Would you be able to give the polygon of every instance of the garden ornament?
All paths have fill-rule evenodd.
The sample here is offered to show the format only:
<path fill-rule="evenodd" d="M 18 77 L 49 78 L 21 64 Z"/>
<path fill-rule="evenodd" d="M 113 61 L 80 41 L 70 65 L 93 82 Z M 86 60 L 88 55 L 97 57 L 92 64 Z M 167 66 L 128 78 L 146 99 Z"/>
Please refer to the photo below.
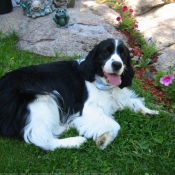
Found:
<path fill-rule="evenodd" d="M 53 0 L 21 0 L 20 2 L 20 6 L 21 6 L 25 14 L 30 17 L 35 18 L 42 16 L 44 16 L 51 13 L 55 10 L 55 8 L 53 4 Z"/>
<path fill-rule="evenodd" d="M 67 0 L 53 0 L 53 2 L 57 8 L 58 7 L 65 6 L 67 4 Z"/>
<path fill-rule="evenodd" d="M 68 14 L 66 9 L 64 8 L 58 8 L 56 11 L 56 13 L 53 17 L 53 19 L 57 25 L 58 27 L 65 26 L 67 28 L 68 27 L 68 23 L 70 18 Z"/>
<path fill-rule="evenodd" d="M 67 4 L 67 8 L 72 7 L 74 7 L 75 3 L 75 0 L 53 0 L 53 4 L 54 3 L 56 7 L 66 6 Z"/>

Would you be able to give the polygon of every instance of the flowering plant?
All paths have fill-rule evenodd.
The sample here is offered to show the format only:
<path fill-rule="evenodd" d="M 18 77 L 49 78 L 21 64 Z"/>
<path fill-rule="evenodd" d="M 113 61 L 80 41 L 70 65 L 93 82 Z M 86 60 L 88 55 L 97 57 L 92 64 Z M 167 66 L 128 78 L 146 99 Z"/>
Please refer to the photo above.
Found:
<path fill-rule="evenodd" d="M 164 85 L 165 86 L 166 86 L 165 90 L 166 94 L 166 97 L 172 101 L 174 104 L 175 102 L 175 79 L 174 81 L 175 77 L 174 75 L 167 75 L 160 78 L 160 83 Z"/>
<path fill-rule="evenodd" d="M 122 7 L 121 12 L 120 11 L 121 16 L 119 16 L 115 19 L 119 22 L 119 28 L 122 30 L 126 30 L 131 33 L 133 30 L 138 28 L 138 23 L 135 18 L 137 16 L 132 12 L 134 12 L 133 9 L 130 8 L 130 10 L 127 6 L 123 6 L 125 7 Z"/>
<path fill-rule="evenodd" d="M 121 30 L 129 32 L 132 36 L 133 38 L 141 48 L 141 50 L 143 54 L 142 58 L 140 59 L 138 67 L 144 67 L 146 68 L 149 62 L 149 58 L 155 53 L 156 50 L 154 41 L 153 43 L 151 38 L 148 40 L 150 44 L 149 44 L 145 41 L 144 37 L 140 32 L 138 29 L 138 23 L 136 19 L 136 15 L 134 13 L 133 9 L 126 6 L 125 6 L 121 8 L 120 13 L 121 15 L 116 18 L 116 19 L 119 23 L 119 27 Z"/>
<path fill-rule="evenodd" d="M 166 98 L 170 100 L 171 100 L 171 107 L 174 108 L 169 110 L 174 112 L 175 106 L 175 78 L 174 74 L 175 66 L 173 67 L 169 67 L 169 71 L 167 72 L 162 71 L 158 71 L 155 77 L 155 80 L 154 85 L 158 87 L 163 91 L 166 93 Z"/>
<path fill-rule="evenodd" d="M 172 82 L 175 77 L 172 75 L 165 75 L 167 76 L 162 76 L 164 77 L 160 78 L 160 83 L 166 86 L 170 86 L 168 85 L 172 84 Z"/>

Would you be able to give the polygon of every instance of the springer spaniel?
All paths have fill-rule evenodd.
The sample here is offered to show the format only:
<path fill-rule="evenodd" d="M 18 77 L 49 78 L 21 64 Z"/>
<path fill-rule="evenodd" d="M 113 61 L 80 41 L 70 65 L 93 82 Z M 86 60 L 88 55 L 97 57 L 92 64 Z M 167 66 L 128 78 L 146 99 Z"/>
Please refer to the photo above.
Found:
<path fill-rule="evenodd" d="M 45 150 L 54 150 L 57 148 L 67 148 L 80 147 L 88 138 L 93 138 L 99 148 L 104 149 L 117 136 L 120 126 L 115 120 L 112 115 L 115 111 L 123 109 L 128 106 L 133 111 L 151 115 L 158 114 L 158 111 L 152 110 L 145 107 L 143 98 L 138 98 L 134 92 L 126 87 L 131 85 L 134 75 L 134 71 L 131 65 L 129 50 L 120 40 L 108 39 L 100 43 L 83 59 L 68 61 L 61 61 L 38 65 L 34 65 L 17 69 L 8 73 L 0 78 L 0 135 L 7 137 L 19 136 L 23 138 L 25 142 L 33 144 Z M 56 138 L 60 135 L 69 127 L 73 127 L 77 129 L 80 136 L 61 139 Z"/>

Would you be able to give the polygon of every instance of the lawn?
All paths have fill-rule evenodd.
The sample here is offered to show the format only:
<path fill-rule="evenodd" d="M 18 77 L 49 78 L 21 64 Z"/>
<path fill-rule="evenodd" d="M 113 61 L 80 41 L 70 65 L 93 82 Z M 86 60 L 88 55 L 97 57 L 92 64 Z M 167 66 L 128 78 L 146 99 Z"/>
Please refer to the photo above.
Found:
<path fill-rule="evenodd" d="M 171 117 L 165 109 L 158 115 L 153 117 L 136 114 L 127 109 L 123 111 L 118 111 L 114 114 L 116 119 L 122 127 L 117 138 L 104 150 L 99 149 L 91 139 L 79 149 L 58 149 L 54 151 L 44 151 L 32 145 L 28 145 L 18 138 L 8 138 L 0 137 L 0 173 L 58 173 L 62 174 L 66 173 L 89 174 L 87 173 L 100 174 L 108 174 L 131 175 L 131 174 L 146 175 L 160 174 L 161 175 L 175 175 L 175 118 Z M 0 37 L 0 76 L 7 72 L 22 66 L 25 66 L 33 64 L 38 64 L 58 60 L 61 58 L 55 57 L 44 57 L 40 55 L 37 55 L 28 51 L 19 51 L 16 45 L 18 38 L 14 33 L 4 38 Z M 139 94 L 145 97 L 147 106 L 154 109 L 154 102 L 152 96 L 147 92 L 143 92 L 141 88 L 141 84 L 138 80 L 134 79 L 132 88 Z M 61 137 L 75 136 L 78 134 L 76 130 L 70 130 Z M 68 59 L 66 57 L 61 59 Z"/>

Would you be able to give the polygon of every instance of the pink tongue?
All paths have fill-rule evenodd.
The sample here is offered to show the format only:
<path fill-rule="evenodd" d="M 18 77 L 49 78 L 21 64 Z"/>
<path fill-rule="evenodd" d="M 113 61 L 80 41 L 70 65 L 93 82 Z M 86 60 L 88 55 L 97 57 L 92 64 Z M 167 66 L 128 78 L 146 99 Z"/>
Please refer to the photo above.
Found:
<path fill-rule="evenodd" d="M 108 73 L 104 72 L 104 74 L 107 79 L 111 85 L 116 86 L 121 84 L 121 77 L 113 73 Z"/>

